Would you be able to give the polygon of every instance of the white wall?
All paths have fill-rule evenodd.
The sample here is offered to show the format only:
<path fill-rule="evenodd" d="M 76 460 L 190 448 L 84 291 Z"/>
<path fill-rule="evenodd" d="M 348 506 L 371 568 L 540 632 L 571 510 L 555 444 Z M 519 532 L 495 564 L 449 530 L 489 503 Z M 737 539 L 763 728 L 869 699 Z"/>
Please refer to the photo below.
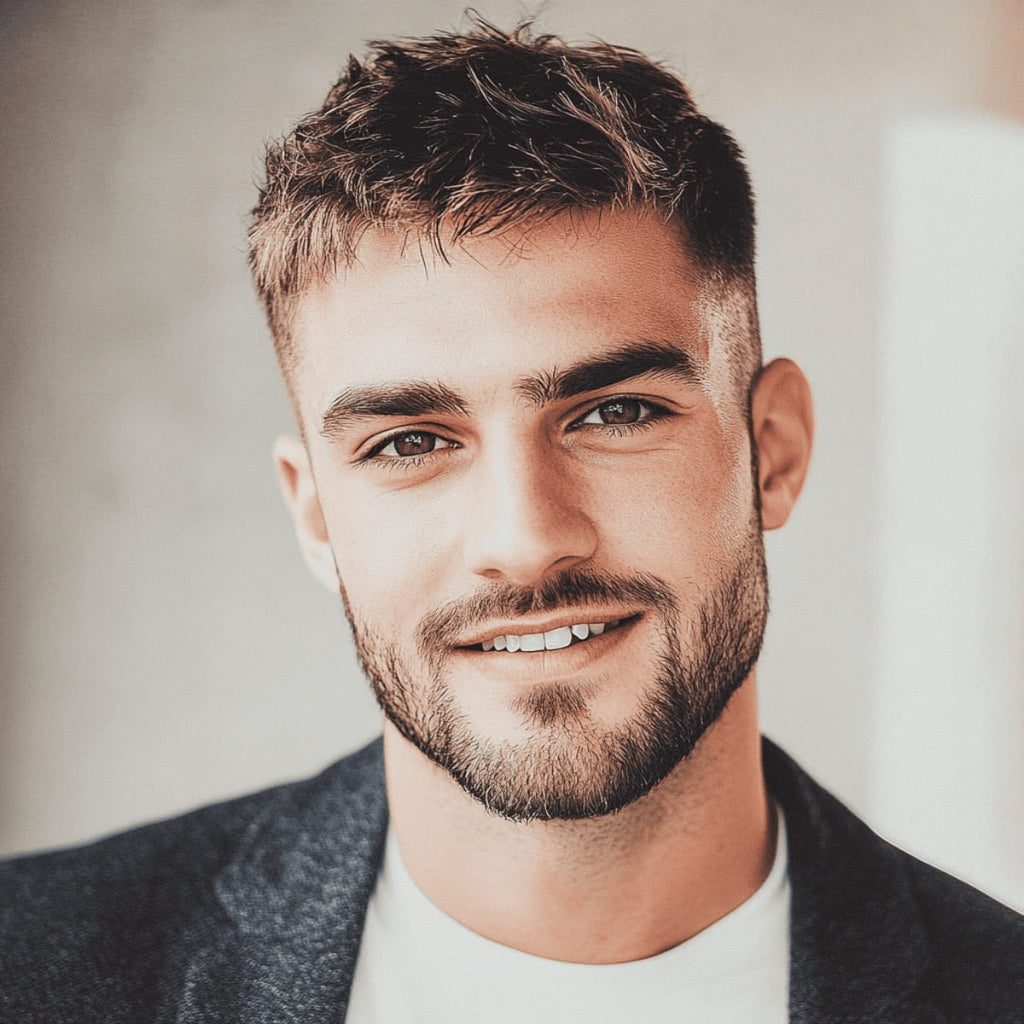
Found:
<path fill-rule="evenodd" d="M 2 61 L 2 209 L 3 425 L 0 764 L 0 847 L 12 850 L 74 840 L 309 771 L 376 732 L 376 715 L 354 663 L 341 611 L 305 577 L 276 494 L 267 454 L 276 432 L 288 426 L 287 408 L 244 268 L 244 216 L 253 199 L 262 144 L 318 103 L 348 54 L 366 39 L 458 25 L 461 3 L 247 2 L 53 0 L 5 6 Z M 790 525 L 768 542 L 774 604 L 762 671 L 766 728 L 869 818 L 876 805 L 882 670 L 878 659 L 885 451 L 890 427 L 882 391 L 886 127 L 899 118 L 984 111 L 992 101 L 992 65 L 1004 42 L 1005 5 L 981 0 L 837 3 L 728 0 L 631 5 L 567 0 L 549 6 L 540 26 L 576 38 L 595 34 L 659 55 L 684 73 L 707 112 L 729 124 L 747 151 L 759 197 L 761 305 L 767 353 L 792 355 L 806 367 L 818 396 L 818 449 L 803 503 Z M 1008 764 L 995 780 L 1018 800 L 1006 814 L 1022 820 L 1021 780 Z M 518 2 L 481 2 L 482 13 L 505 25 L 522 10 Z M 928 762 L 902 799 L 930 806 Z M 983 884 L 999 887 L 980 859 L 960 869 Z M 998 619 L 987 634 L 1011 645 L 1015 624 Z M 956 821 L 975 795 L 966 786 L 945 815 Z"/>
<path fill-rule="evenodd" d="M 912 120 L 892 126 L 884 152 L 884 248 L 879 386 L 879 530 L 876 551 L 876 658 L 870 813 L 885 833 L 959 875 L 981 869 L 991 889 L 1019 905 L 1024 904 L 1024 830 L 1020 807 L 1024 764 L 1024 408 L 1024 206 L 1019 197 L 1024 175 L 1024 126 L 990 118 L 961 116 Z"/>

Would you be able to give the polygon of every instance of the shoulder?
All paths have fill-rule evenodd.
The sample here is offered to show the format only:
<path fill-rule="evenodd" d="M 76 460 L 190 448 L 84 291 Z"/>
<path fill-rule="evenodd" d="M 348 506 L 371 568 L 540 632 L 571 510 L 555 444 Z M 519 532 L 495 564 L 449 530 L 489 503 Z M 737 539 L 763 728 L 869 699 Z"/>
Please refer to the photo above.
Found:
<path fill-rule="evenodd" d="M 923 990 L 940 994 L 956 1020 L 978 1019 L 1015 1021 L 1024 1018 L 1024 916 L 958 879 L 897 849 L 890 847 L 892 859 L 899 864 L 916 903 L 931 951 L 930 968 L 921 983 Z M 983 1019 L 977 1016 L 980 1007 L 989 1007 L 989 1015 Z"/>
<path fill-rule="evenodd" d="M 794 980 L 799 976 L 811 1002 L 826 991 L 829 1001 L 874 997 L 880 1006 L 906 1007 L 905 1019 L 914 1019 L 908 1008 L 925 1008 L 949 1021 L 1016 1022 L 1024 1010 L 1024 917 L 969 885 L 891 845 L 818 784 L 781 751 L 766 742 L 765 763 L 767 782 L 786 813 L 792 891 Z"/>
<path fill-rule="evenodd" d="M 84 1006 L 66 1019 L 132 1020 L 130 1008 L 152 1012 L 157 988 L 175 989 L 191 952 L 212 940 L 226 926 L 227 916 L 217 892 L 218 878 L 269 820 L 304 823 L 327 797 L 335 808 L 333 825 L 359 827 L 364 792 L 381 787 L 379 741 L 340 761 L 313 778 L 264 790 L 149 824 L 79 846 L 19 857 L 0 863 L 0 1007 L 19 1008 L 19 1020 L 46 1019 L 62 992 L 78 1001 L 96 999 L 95 1016 Z M 111 1010 L 117 1005 L 127 1008 L 123 1018 Z M 39 1017 L 29 1015 L 38 1001 Z"/>

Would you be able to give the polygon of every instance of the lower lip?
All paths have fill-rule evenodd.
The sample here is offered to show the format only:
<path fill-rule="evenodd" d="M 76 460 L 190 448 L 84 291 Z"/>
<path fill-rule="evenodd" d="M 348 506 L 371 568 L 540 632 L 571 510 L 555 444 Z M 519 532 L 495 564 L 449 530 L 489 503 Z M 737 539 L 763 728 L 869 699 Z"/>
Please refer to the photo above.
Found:
<path fill-rule="evenodd" d="M 454 654 L 461 659 L 465 658 L 474 669 L 487 674 L 520 682 L 551 682 L 571 676 L 590 668 L 594 662 L 606 656 L 629 638 L 640 623 L 642 616 L 638 615 L 621 622 L 616 628 L 561 649 L 533 652 L 483 651 L 477 648 L 460 648 Z"/>

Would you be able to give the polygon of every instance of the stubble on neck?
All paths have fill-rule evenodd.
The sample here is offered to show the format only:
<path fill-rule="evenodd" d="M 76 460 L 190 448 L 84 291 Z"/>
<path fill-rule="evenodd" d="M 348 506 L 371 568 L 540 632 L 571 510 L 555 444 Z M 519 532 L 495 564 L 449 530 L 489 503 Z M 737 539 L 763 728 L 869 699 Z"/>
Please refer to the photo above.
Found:
<path fill-rule="evenodd" d="M 421 890 L 448 915 L 486 938 L 535 955 L 578 963 L 623 963 L 657 954 L 695 935 L 751 896 L 769 874 L 774 850 L 774 820 L 764 786 L 757 721 L 756 680 L 753 671 L 719 718 L 674 771 L 646 795 L 614 813 L 581 820 L 511 822 L 489 812 L 388 724 L 384 734 L 392 822 L 406 865 Z"/>

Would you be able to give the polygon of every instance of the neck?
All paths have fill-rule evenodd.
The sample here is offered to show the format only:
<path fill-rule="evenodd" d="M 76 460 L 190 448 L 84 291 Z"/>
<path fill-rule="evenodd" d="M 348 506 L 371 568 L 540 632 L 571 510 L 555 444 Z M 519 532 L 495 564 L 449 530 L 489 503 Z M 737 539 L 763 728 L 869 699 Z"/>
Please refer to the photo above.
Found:
<path fill-rule="evenodd" d="M 388 724 L 385 729 L 385 754 L 392 825 L 409 872 L 423 892 L 448 915 L 488 939 L 543 957 L 581 963 L 615 963 L 652 956 L 685 941 L 731 911 L 755 892 L 770 871 L 774 850 L 774 817 L 770 815 L 762 774 L 754 677 L 750 677 L 687 759 L 647 795 L 614 814 L 586 820 L 513 823 L 491 814 Z"/>

